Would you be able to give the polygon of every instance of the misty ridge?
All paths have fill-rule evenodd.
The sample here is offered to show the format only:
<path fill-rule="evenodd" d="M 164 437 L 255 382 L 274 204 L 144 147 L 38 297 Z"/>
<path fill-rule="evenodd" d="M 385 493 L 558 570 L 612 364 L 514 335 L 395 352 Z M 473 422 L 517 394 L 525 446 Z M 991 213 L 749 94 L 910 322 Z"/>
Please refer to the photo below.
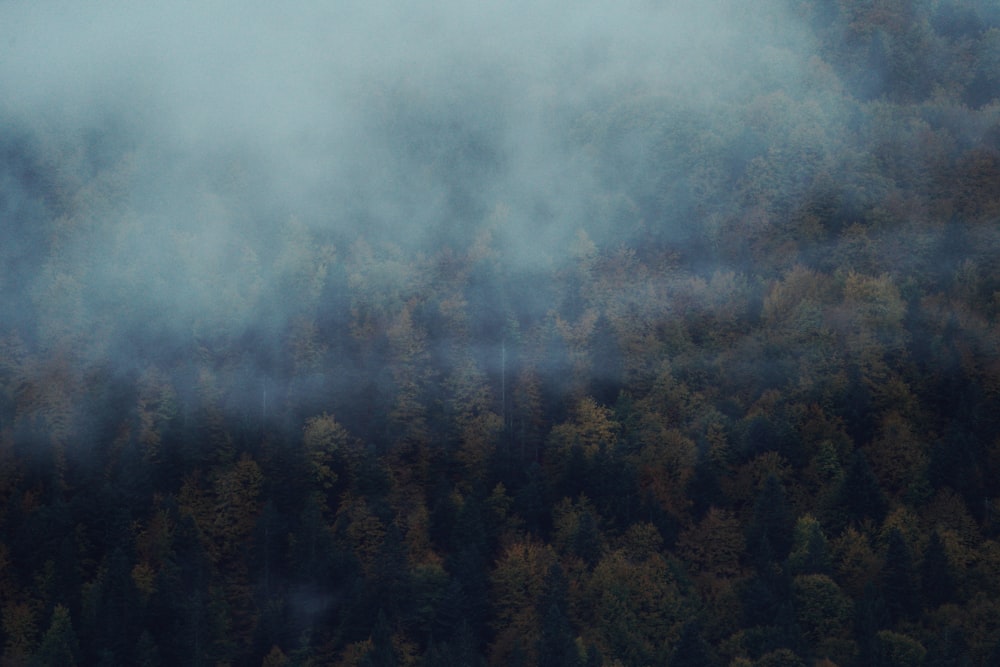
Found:
<path fill-rule="evenodd" d="M 627 3 L 611 12 L 597 5 L 403 8 L 391 3 L 345 3 L 335 9 L 304 3 L 293 7 L 235 10 L 224 3 L 192 3 L 165 10 L 141 10 L 114 2 L 92 6 L 7 4 L 4 80 L 6 264 L 5 321 L 21 335 L 51 350 L 72 329 L 80 360 L 140 368 L 165 350 L 187 349 L 198 336 L 233 338 L 260 331 L 261 346 L 275 345 L 292 322 L 315 314 L 321 292 L 364 272 L 370 290 L 418 296 L 414 276 L 394 272 L 399 262 L 425 273 L 442 250 L 463 256 L 478 242 L 504 277 L 487 288 L 510 292 L 507 302 L 472 304 L 472 310 L 534 323 L 552 307 L 531 293 L 546 274 L 573 261 L 569 247 L 581 232 L 605 248 L 661 240 L 679 245 L 708 240 L 713 191 L 735 185 L 762 144 L 748 147 L 746 119 L 732 113 L 758 96 L 783 89 L 795 108 L 816 93 L 803 66 L 810 54 L 806 29 L 783 7 L 688 3 Z M 841 109 L 790 108 L 806 125 L 836 127 Z M 693 260 L 710 265 L 720 260 L 709 256 Z M 385 261 L 381 269 L 356 264 Z"/>
<path fill-rule="evenodd" d="M 497 392 L 504 337 L 548 328 L 561 305 L 552 285 L 580 279 L 581 265 L 631 248 L 649 273 L 608 298 L 615 306 L 571 296 L 570 319 L 589 306 L 602 316 L 623 308 L 648 321 L 671 318 L 688 285 L 732 274 L 756 308 L 768 281 L 798 261 L 817 267 L 851 241 L 843 231 L 870 211 L 888 207 L 895 188 L 943 188 L 937 164 L 995 134 L 995 106 L 924 109 L 923 118 L 901 127 L 876 95 L 896 73 L 885 59 L 884 33 L 856 36 L 857 45 L 829 44 L 845 35 L 823 35 L 824 16 L 809 16 L 809 6 L 782 2 L 627 2 L 611 10 L 596 3 L 492 8 L 462 6 L 409 7 L 387 2 L 240 8 L 209 2 L 146 10 L 112 2 L 89 5 L 12 3 L 3 8 L 4 244 L 3 304 L 5 329 L 44 357 L 69 355 L 71 365 L 135 374 L 155 365 L 191 364 L 196 349 L 220 373 L 241 367 L 239 385 L 287 385 L 292 342 L 325 348 L 324 362 L 354 370 L 312 378 L 334 393 L 385 372 L 380 355 L 337 349 L 365 309 L 382 310 L 370 324 L 385 329 L 402 308 L 421 304 L 457 270 L 468 272 L 463 341 Z M 936 212 L 907 210 L 866 231 L 907 245 L 898 269 L 909 274 L 930 270 L 947 241 L 913 230 Z M 455 323 L 439 322 L 428 344 L 454 348 Z M 780 266 L 766 266 L 747 250 L 773 242 L 780 235 L 786 245 L 770 248 Z M 853 48 L 840 72 L 823 60 L 825 50 Z M 952 79 L 940 71 L 937 89 L 921 93 L 926 108 Z M 946 128 L 929 148 L 915 143 L 938 125 Z M 542 375 L 559 376 L 565 371 L 539 359 Z M 922 239 L 923 251 L 902 239 Z"/>
<path fill-rule="evenodd" d="M 1000 521 L 1000 8 L 994 0 L 632 0 L 610 3 L 198 2 L 144 8 L 134 3 L 0 0 L 0 664 L 345 665 L 730 665 L 995 665 L 1000 655 Z"/>

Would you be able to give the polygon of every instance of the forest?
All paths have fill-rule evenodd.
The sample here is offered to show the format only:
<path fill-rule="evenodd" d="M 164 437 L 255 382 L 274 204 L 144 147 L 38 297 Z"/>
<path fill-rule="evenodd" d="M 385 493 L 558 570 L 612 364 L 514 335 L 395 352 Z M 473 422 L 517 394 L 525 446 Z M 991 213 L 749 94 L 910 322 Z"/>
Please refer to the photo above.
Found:
<path fill-rule="evenodd" d="M 138 17 L 116 24 L 116 10 L 13 2 L 0 7 L 0 106 L 0 666 L 115 666 L 964 667 L 1000 665 L 1000 6 L 992 0 L 716 0 L 706 3 L 625 2 L 611 11 L 586 2 L 486 15 L 445 2 L 448 18 L 382 1 L 304 18 L 247 12 L 225 30 L 193 27 L 189 41 L 156 36 L 217 14 Z M 378 36 L 377 54 L 353 39 L 355 28 Z"/>

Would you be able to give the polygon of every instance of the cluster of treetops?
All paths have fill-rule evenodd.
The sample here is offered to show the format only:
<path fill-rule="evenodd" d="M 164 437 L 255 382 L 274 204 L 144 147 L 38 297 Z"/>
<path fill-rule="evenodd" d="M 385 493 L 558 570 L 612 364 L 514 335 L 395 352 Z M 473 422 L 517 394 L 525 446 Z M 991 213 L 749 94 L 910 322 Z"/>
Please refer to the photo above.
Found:
<path fill-rule="evenodd" d="M 0 359 L 0 665 L 493 665 L 944 666 L 1000 664 L 1000 130 L 1000 17 L 983 2 L 802 2 L 825 49 L 812 66 L 825 92 L 855 111 L 833 139 L 790 107 L 800 103 L 778 90 L 735 112 L 761 147 L 733 173 L 731 152 L 702 140 L 664 158 L 663 179 L 680 167 L 690 175 L 690 233 L 664 235 L 653 204 L 634 196 L 626 242 L 606 243 L 581 228 L 560 263 L 518 274 L 495 239 L 504 211 L 476 225 L 467 242 L 417 254 L 363 237 L 335 245 L 323 232 L 293 221 L 282 226 L 282 245 L 269 259 L 288 318 L 257 330 L 238 314 L 267 310 L 267 290 L 256 284 L 220 291 L 218 312 L 183 335 L 153 339 L 143 330 L 127 362 L 94 354 L 96 337 L 125 340 L 120 323 L 88 320 L 87 277 L 42 271 L 34 290 L 38 311 L 3 330 Z M 643 114 L 665 144 L 677 131 L 670 115 L 646 99 L 624 99 L 592 133 L 597 153 L 623 117 Z M 52 267 L 73 224 L 65 216 L 44 223 Z M 82 183 L 75 197 L 97 196 Z"/>

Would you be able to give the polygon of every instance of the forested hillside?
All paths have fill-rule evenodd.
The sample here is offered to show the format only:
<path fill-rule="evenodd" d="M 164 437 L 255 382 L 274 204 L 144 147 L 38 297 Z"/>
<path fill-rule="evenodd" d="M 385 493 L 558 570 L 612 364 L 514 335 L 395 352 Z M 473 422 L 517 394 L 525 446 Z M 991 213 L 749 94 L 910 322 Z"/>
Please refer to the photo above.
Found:
<path fill-rule="evenodd" d="M 482 27 L 414 12 L 398 23 L 383 16 L 344 16 L 422 53 L 410 73 L 389 55 L 338 81 L 351 104 L 327 109 L 322 68 L 305 75 L 282 50 L 252 60 L 224 92 L 241 100 L 223 120 L 191 81 L 212 81 L 244 46 L 202 44 L 175 76 L 157 58 L 136 56 L 121 77 L 86 78 L 112 60 L 99 39 L 84 42 L 81 70 L 56 76 L 79 52 L 49 68 L 30 31 L 56 19 L 7 8 L 0 86 L 13 91 L 0 113 L 0 665 L 167 665 L 920 666 L 1000 665 L 1000 6 L 990 0 L 785 0 L 759 3 L 709 2 L 710 11 L 624 3 L 620 15 L 599 16 L 588 2 L 537 18 L 490 15 Z M 243 36 L 314 54 L 293 18 L 260 35 L 235 18 Z M 351 54 L 350 32 L 336 32 L 329 52 Z M 72 21 L 70 43 L 101 22 Z M 510 45 L 513 25 L 531 35 Z M 256 90 L 261 70 L 276 87 Z"/>

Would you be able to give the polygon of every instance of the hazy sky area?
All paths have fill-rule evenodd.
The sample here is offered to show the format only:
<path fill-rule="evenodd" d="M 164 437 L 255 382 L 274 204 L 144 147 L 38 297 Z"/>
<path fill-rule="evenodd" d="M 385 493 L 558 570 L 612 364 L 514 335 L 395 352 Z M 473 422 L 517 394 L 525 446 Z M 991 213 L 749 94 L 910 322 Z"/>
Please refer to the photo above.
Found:
<path fill-rule="evenodd" d="M 511 210 L 512 240 L 529 231 L 534 238 L 519 250 L 553 249 L 541 242 L 586 223 L 595 173 L 573 129 L 635 93 L 675 99 L 678 106 L 708 115 L 719 102 L 773 82 L 784 89 L 800 87 L 805 49 L 795 22 L 760 3 L 691 2 L 547 3 L 508 2 L 492 8 L 478 3 L 345 2 L 341 3 L 173 3 L 155 10 L 130 3 L 6 2 L 0 9 L 4 124 L 8 130 L 40 128 L 49 136 L 87 147 L 88 155 L 59 156 L 92 163 L 61 165 L 68 170 L 131 153 L 134 161 L 127 190 L 129 209 L 149 223 L 187 228 L 208 196 L 220 197 L 222 208 L 238 208 L 235 198 L 276 225 L 292 214 L 312 225 L 344 229 L 370 225 L 400 241 L 425 236 L 450 218 L 481 216 L 500 203 Z M 233 225 L 247 224 L 242 208 Z"/>
<path fill-rule="evenodd" d="M 840 113 L 811 71 L 808 32 L 776 2 L 600 2 L 410 3 L 397 2 L 275 3 L 174 2 L 156 8 L 123 2 L 7 2 L 0 4 L 0 120 L 8 159 L 2 194 L 10 271 L 4 287 L 8 322 L 23 319 L 25 294 L 44 334 L 59 337 L 60 322 L 97 333 L 130 321 L 168 336 L 228 321 L 235 328 L 290 317 L 280 294 L 264 310 L 260 295 L 274 292 L 290 260 L 279 253 L 290 226 L 301 225 L 330 243 L 341 262 L 360 235 L 376 245 L 392 242 L 405 254 L 466 246 L 486 227 L 511 272 L 545 270 L 564 261 L 579 230 L 612 247 L 642 229 L 681 241 L 712 220 L 702 194 L 738 178 L 758 147 L 743 139 L 750 123 L 817 155 L 835 148 L 807 144 L 836 134 Z M 782 116 L 754 120 L 752 100 L 771 92 Z M 95 354 L 106 354 L 107 336 L 94 335 Z M 704 156 L 697 166 L 672 156 Z M 39 220 L 59 231 L 42 233 Z"/>

